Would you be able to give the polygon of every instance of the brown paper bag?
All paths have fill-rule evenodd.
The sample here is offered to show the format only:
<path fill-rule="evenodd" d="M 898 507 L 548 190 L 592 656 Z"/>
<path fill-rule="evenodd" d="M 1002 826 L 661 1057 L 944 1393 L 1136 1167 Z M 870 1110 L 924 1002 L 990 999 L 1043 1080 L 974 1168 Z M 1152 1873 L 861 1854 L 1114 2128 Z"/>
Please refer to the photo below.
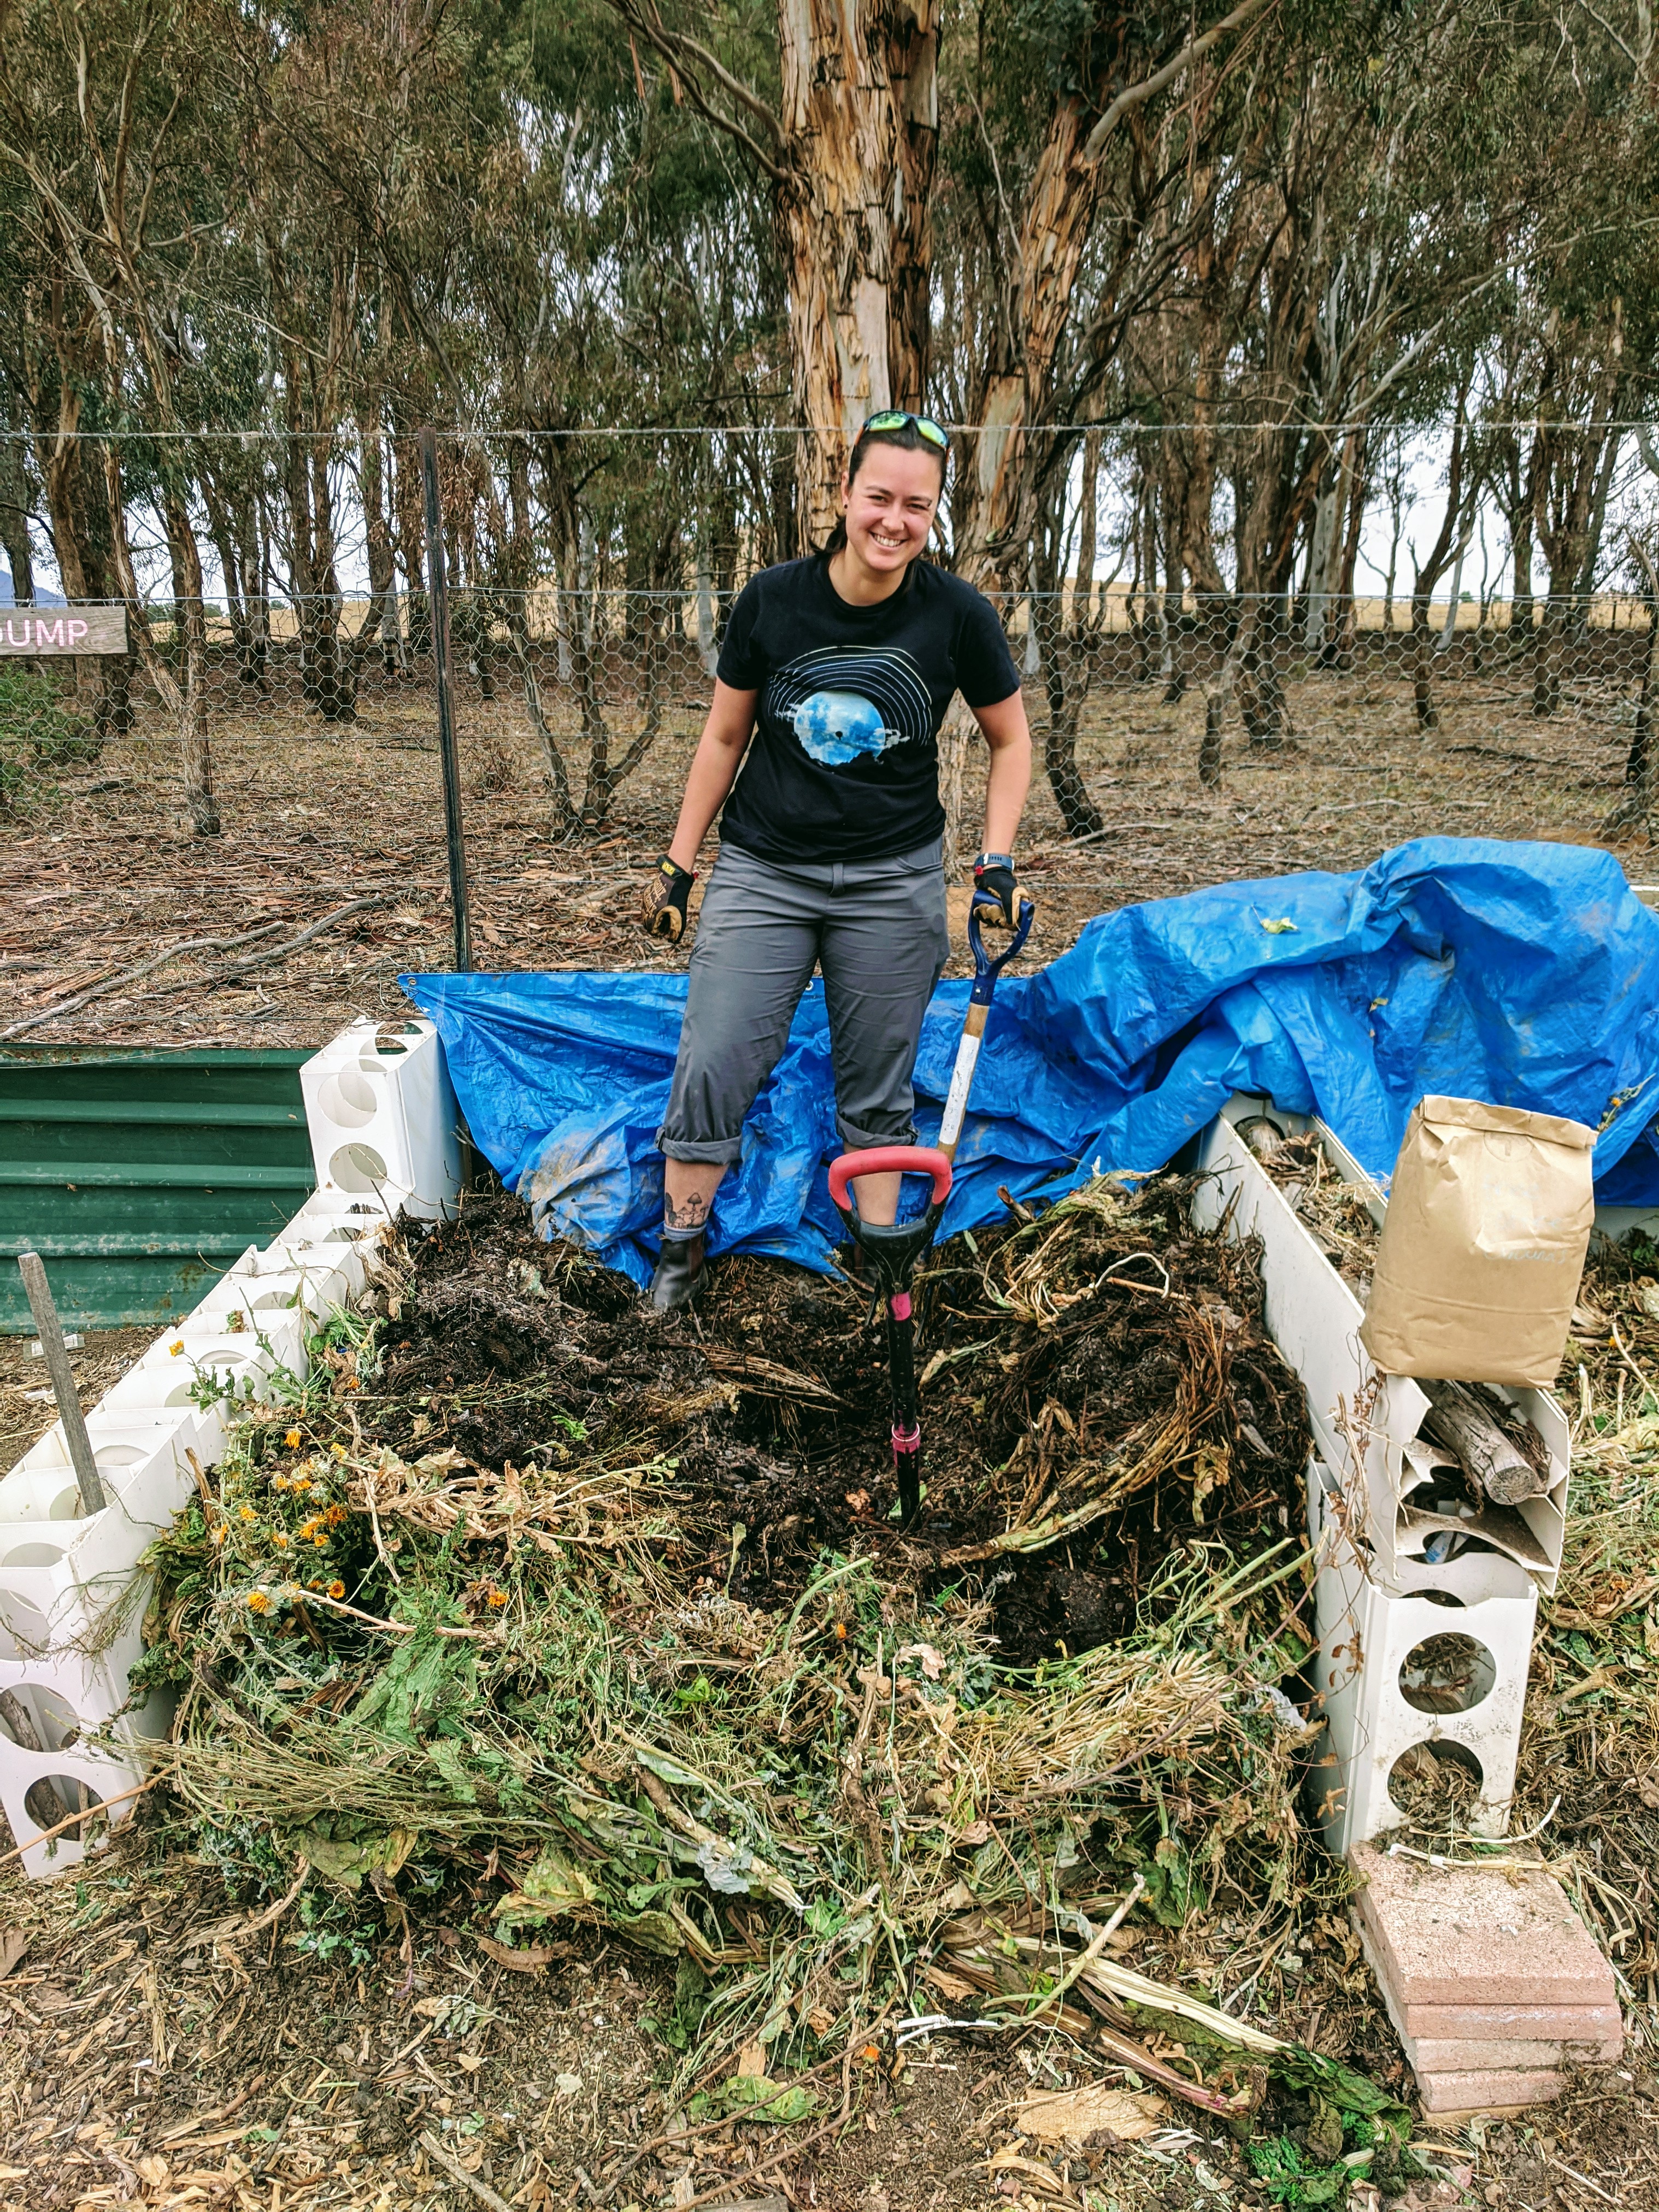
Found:
<path fill-rule="evenodd" d="M 1575 1121 L 1460 1098 L 1429 1096 L 1412 1111 L 1394 1176 L 1360 1340 L 1380 1370 L 1416 1377 L 1546 1386 L 1553 1382 L 1563 1354 L 1594 1218 L 1591 1158 L 1595 1131 Z"/>

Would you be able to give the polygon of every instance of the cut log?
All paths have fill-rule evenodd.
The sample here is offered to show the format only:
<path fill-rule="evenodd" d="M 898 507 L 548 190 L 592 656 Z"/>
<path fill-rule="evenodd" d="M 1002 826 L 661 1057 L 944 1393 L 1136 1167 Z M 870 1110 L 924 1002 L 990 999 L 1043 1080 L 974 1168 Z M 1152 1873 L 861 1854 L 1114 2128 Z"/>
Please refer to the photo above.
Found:
<path fill-rule="evenodd" d="M 1507 1434 L 1466 1386 L 1454 1382 L 1425 1381 L 1419 1384 L 1431 1401 L 1424 1425 L 1427 1433 L 1453 1452 L 1479 1489 L 1497 1503 L 1510 1506 L 1547 1491 L 1547 1464 L 1539 1468 Z"/>
<path fill-rule="evenodd" d="M 15 1692 L 9 1689 L 0 1691 L 0 1724 L 21 1749 L 40 1753 L 46 1748 L 40 1737 L 27 1708 Z"/>

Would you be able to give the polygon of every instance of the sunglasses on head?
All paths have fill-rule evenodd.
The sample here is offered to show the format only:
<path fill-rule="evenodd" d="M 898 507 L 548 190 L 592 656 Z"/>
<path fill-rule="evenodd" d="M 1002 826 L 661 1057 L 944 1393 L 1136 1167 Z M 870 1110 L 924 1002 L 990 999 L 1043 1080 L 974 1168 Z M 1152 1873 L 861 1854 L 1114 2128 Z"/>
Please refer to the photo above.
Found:
<path fill-rule="evenodd" d="M 949 440 L 946 432 L 932 418 L 904 410 L 884 410 L 872 415 L 863 423 L 860 434 L 894 431 L 913 425 L 923 440 L 941 451 L 949 453 Z"/>

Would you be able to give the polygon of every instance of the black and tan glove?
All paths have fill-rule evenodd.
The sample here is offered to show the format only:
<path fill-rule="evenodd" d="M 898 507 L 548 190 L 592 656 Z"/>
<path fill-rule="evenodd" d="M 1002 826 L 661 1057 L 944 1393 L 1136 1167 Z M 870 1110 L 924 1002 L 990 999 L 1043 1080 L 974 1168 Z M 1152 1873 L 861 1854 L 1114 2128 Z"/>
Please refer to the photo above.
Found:
<path fill-rule="evenodd" d="M 974 869 L 974 890 L 970 906 L 982 927 L 1013 931 L 1018 926 L 1019 906 L 1029 896 L 1017 880 L 1011 854 L 988 853 L 980 854 Z"/>
<path fill-rule="evenodd" d="M 641 924 L 648 935 L 670 944 L 678 944 L 687 927 L 687 902 L 696 874 L 682 868 L 665 855 L 661 858 L 641 891 Z"/>

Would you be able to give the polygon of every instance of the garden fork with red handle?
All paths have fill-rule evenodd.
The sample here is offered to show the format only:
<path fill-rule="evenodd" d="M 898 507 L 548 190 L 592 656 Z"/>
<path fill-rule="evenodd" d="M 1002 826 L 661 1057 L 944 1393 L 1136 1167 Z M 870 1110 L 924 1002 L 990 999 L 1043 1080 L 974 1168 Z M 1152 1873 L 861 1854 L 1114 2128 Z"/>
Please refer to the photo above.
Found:
<path fill-rule="evenodd" d="M 935 1149 L 893 1145 L 839 1156 L 830 1167 L 830 1198 L 871 1265 L 876 1296 L 885 1302 L 892 1415 L 891 1434 L 902 1525 L 911 1525 L 921 1506 L 921 1438 L 910 1285 L 915 1262 L 933 1240 L 952 1182 L 952 1163 L 963 1126 L 968 1097 L 997 975 L 1024 948 L 1035 915 L 1032 903 L 1022 901 L 1017 929 L 1002 955 L 993 961 L 985 951 L 977 914 L 970 909 L 968 928 L 976 969 Z M 923 1213 L 912 1222 L 879 1224 L 863 1222 L 848 1185 L 860 1177 L 880 1173 L 923 1173 L 932 1177 L 932 1196 Z"/>

